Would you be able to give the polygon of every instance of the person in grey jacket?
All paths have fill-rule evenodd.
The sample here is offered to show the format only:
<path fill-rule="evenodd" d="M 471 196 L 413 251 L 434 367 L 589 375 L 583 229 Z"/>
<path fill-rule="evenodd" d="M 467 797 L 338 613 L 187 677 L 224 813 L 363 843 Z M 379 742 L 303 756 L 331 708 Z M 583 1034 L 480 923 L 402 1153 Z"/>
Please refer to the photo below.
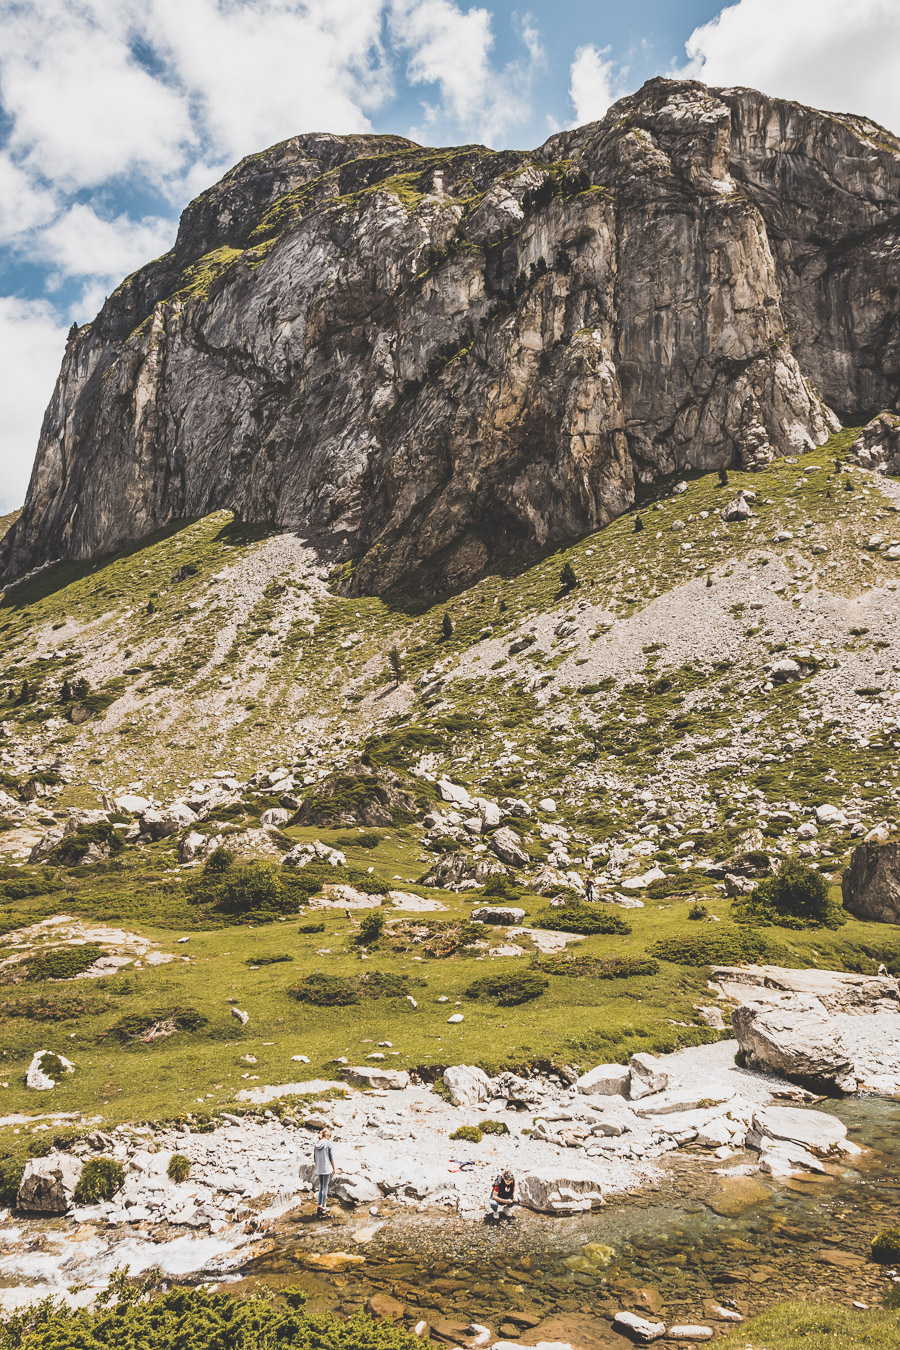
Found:
<path fill-rule="evenodd" d="M 334 1163 L 331 1142 L 332 1129 L 328 1125 L 322 1128 L 314 1147 L 314 1158 L 318 1187 L 317 1217 L 324 1217 L 327 1213 L 327 1198 L 331 1178 L 334 1172 Z"/>

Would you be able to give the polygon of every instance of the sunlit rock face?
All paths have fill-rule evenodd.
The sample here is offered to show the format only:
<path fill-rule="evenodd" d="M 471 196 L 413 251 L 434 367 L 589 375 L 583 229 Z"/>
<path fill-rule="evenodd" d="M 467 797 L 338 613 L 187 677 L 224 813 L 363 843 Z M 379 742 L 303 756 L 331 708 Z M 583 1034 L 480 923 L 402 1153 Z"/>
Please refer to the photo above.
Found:
<path fill-rule="evenodd" d="M 171 521 L 223 508 L 327 542 L 347 562 L 345 585 L 359 592 L 434 591 L 465 583 L 504 557 L 591 531 L 629 508 L 639 484 L 733 463 L 752 468 L 823 442 L 840 416 L 860 421 L 899 404 L 900 376 L 897 268 L 900 142 L 865 119 L 820 113 L 743 89 L 711 90 L 696 82 L 653 80 L 589 126 L 556 135 L 536 152 L 492 152 L 480 146 L 432 151 L 395 137 L 300 136 L 244 161 L 185 210 L 174 250 L 121 283 L 94 321 L 71 337 L 44 424 L 25 510 L 0 554 L 7 579 L 58 557 L 86 558 L 124 545 Z"/>

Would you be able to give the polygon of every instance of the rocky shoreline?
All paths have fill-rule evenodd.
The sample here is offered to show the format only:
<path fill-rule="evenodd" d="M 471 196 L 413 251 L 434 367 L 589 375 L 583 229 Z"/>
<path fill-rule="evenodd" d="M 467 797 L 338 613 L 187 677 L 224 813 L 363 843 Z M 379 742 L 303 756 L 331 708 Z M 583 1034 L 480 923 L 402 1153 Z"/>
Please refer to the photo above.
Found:
<path fill-rule="evenodd" d="M 416 1083 L 357 1091 L 335 1083 L 301 1125 L 283 1123 L 270 1111 L 259 1117 L 226 1117 L 214 1132 L 122 1126 L 107 1135 L 97 1132 L 71 1150 L 30 1161 L 19 1193 L 23 1213 L 5 1216 L 0 1227 L 7 1255 L 0 1259 L 0 1279 L 9 1284 L 23 1268 L 14 1251 L 28 1246 L 39 1214 L 55 1248 L 40 1260 L 40 1279 L 0 1291 L 0 1306 L 16 1306 L 53 1293 L 84 1301 L 98 1292 L 98 1284 L 68 1295 L 72 1265 L 93 1250 L 101 1274 L 104 1252 L 114 1264 L 157 1265 L 172 1278 L 189 1278 L 201 1271 L 235 1269 L 247 1260 L 261 1233 L 286 1215 L 301 1216 L 313 1207 L 312 1141 L 325 1119 L 334 1126 L 337 1172 L 332 1191 L 334 1207 L 367 1211 L 375 1221 L 387 1211 L 451 1212 L 476 1222 L 484 1215 L 493 1177 L 504 1166 L 515 1171 L 524 1208 L 546 1215 L 582 1215 L 610 1199 L 660 1182 L 666 1155 L 690 1145 L 721 1179 L 721 1214 L 739 1214 L 758 1171 L 776 1179 L 824 1172 L 859 1153 L 841 1122 L 827 1112 L 783 1104 L 811 1098 L 793 1084 L 736 1067 L 736 1043 L 726 1040 L 651 1060 L 646 1055 L 633 1059 L 634 1095 L 609 1094 L 609 1079 L 594 1069 L 575 1082 L 504 1074 L 493 1080 L 469 1065 L 447 1070 L 443 1095 Z M 73 1190 L 86 1159 L 100 1155 L 116 1159 L 125 1169 L 124 1184 L 110 1201 L 73 1205 Z M 479 1142 L 450 1139 L 461 1124 L 479 1126 L 499 1116 L 508 1133 L 485 1133 Z M 191 1162 L 189 1179 L 174 1183 L 166 1173 L 176 1152 Z M 389 1074 L 373 1067 L 354 1071 L 374 1083 Z M 291 1085 L 326 1090 L 327 1083 Z"/>

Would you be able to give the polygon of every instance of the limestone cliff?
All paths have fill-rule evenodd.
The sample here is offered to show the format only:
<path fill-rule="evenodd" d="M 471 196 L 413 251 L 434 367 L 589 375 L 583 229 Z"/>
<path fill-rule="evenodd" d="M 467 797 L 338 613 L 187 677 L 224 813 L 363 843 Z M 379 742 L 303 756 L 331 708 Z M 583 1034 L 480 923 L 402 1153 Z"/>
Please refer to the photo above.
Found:
<path fill-rule="evenodd" d="M 245 160 L 185 210 L 173 252 L 129 277 L 70 342 L 46 417 L 25 509 L 0 548 L 7 579 L 56 557 L 85 558 L 121 546 L 173 520 L 230 507 L 242 517 L 328 538 L 354 565 L 347 584 L 359 591 L 434 590 L 468 581 L 502 555 L 593 530 L 632 504 L 637 486 L 673 474 L 737 463 L 750 467 L 821 443 L 840 417 L 864 421 L 882 409 L 900 409 L 900 141 L 865 119 L 820 113 L 743 89 L 710 90 L 698 83 L 653 80 L 591 125 L 557 135 L 533 153 L 425 149 L 396 137 L 299 136 Z"/>

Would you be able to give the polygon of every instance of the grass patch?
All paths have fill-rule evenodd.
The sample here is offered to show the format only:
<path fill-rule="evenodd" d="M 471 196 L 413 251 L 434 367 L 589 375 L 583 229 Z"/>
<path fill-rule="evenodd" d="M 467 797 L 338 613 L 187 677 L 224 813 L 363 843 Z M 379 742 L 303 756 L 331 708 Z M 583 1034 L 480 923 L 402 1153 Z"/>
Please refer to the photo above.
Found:
<path fill-rule="evenodd" d="M 781 1304 L 747 1321 L 718 1342 L 723 1350 L 816 1350 L 890 1350 L 896 1350 L 900 1333 L 900 1318 L 896 1312 L 885 1310 L 859 1310 L 837 1305 L 823 1305 L 807 1302 L 790 1302 Z"/>

